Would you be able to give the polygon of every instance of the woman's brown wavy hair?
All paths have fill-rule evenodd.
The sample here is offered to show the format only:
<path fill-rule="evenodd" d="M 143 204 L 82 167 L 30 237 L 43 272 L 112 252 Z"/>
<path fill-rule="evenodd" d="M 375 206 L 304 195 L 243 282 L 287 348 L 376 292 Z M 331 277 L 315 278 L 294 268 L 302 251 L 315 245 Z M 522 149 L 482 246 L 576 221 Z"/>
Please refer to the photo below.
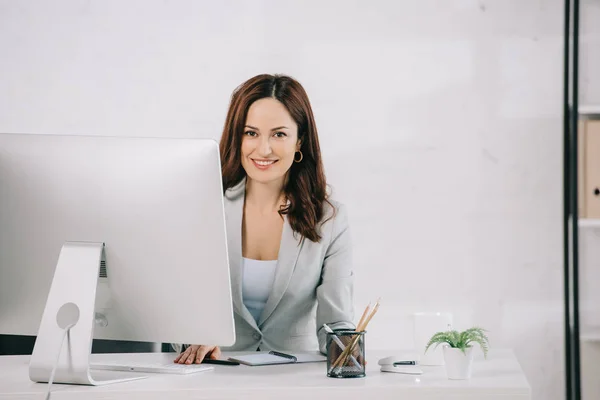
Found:
<path fill-rule="evenodd" d="M 288 204 L 279 210 L 280 216 L 286 214 L 293 230 L 312 241 L 317 242 L 322 238 L 317 227 L 324 215 L 324 201 L 334 208 L 327 198 L 327 185 L 322 162 L 317 130 L 311 106 L 307 95 L 301 84 L 289 76 L 262 74 L 250 79 L 235 89 L 232 95 L 220 143 L 220 154 L 222 166 L 223 189 L 227 190 L 237 184 L 247 175 L 241 164 L 241 146 L 248 110 L 255 101 L 264 98 L 274 98 L 285 106 L 298 127 L 298 138 L 301 142 L 302 159 L 300 163 L 294 162 L 288 171 L 284 191 Z"/>

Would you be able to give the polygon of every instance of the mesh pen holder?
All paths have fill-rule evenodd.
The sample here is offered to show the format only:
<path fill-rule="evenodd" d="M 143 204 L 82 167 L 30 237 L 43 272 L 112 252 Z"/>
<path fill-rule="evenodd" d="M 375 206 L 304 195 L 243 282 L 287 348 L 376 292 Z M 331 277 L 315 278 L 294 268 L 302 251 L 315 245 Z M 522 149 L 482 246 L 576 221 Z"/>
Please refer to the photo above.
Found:
<path fill-rule="evenodd" d="M 327 349 L 327 376 L 337 378 L 356 378 L 365 376 L 365 331 L 359 332 L 352 330 L 337 330 L 332 333 L 327 333 L 326 351 Z"/>

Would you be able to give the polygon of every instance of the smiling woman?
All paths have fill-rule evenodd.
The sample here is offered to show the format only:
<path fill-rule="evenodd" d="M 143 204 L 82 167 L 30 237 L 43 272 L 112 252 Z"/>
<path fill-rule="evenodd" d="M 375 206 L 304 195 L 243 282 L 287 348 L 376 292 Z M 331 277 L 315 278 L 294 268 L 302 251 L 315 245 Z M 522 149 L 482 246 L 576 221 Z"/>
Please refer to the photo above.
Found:
<path fill-rule="evenodd" d="M 229 350 L 325 351 L 326 333 L 322 327 L 325 323 L 334 329 L 353 329 L 353 279 L 350 232 L 345 207 L 340 203 L 328 198 L 316 126 L 308 97 L 301 84 L 289 76 L 264 74 L 251 78 L 236 89 L 232 97 L 220 144 L 229 254 L 236 335 L 236 342 Z M 180 363 L 200 363 L 205 357 L 219 358 L 220 348 L 209 345 L 191 345 L 174 360 Z"/>
<path fill-rule="evenodd" d="M 288 76 L 264 74 L 254 77 L 237 88 L 233 95 L 220 145 L 223 168 L 223 182 L 225 190 L 234 186 L 247 176 L 255 183 L 274 185 L 282 188 L 283 199 L 290 202 L 281 209 L 281 214 L 287 214 L 293 229 L 313 241 L 320 240 L 316 225 L 323 217 L 323 202 L 327 202 L 326 195 L 326 180 L 323 168 L 316 125 L 308 96 L 300 83 Z"/>

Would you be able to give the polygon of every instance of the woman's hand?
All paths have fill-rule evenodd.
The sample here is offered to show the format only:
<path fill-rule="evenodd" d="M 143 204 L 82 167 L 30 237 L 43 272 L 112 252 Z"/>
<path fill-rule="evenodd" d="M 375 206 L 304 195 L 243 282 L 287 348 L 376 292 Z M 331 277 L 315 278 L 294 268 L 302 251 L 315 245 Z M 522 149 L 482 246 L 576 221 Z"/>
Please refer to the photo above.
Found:
<path fill-rule="evenodd" d="M 207 357 L 211 359 L 217 359 L 221 356 L 221 352 L 219 346 L 194 345 L 190 345 L 184 352 L 180 353 L 174 361 L 175 363 L 184 364 L 192 364 L 194 363 L 199 364 Z"/>

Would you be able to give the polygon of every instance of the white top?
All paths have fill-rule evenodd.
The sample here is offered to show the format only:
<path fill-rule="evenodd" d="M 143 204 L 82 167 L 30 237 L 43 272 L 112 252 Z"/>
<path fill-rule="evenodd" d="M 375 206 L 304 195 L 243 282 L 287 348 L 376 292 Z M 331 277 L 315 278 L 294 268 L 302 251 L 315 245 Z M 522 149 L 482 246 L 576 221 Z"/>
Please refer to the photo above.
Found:
<path fill-rule="evenodd" d="M 531 400 L 531 388 L 513 352 L 502 349 L 491 348 L 487 360 L 482 360 L 481 352 L 475 353 L 471 380 L 448 380 L 443 366 L 435 367 L 422 366 L 423 375 L 409 375 L 381 372 L 378 359 L 396 354 L 399 349 L 377 350 L 369 348 L 369 343 L 376 345 L 376 339 L 371 343 L 367 337 L 367 369 L 365 378 L 340 379 L 328 378 L 326 374 L 326 362 L 253 367 L 241 365 L 235 367 L 214 365 L 214 370 L 186 376 L 167 374 L 146 374 L 146 379 L 95 387 L 79 385 L 52 384 L 52 400 L 118 400 L 135 398 L 181 400 L 186 399 L 243 398 L 248 400 L 313 399 L 342 399 L 346 400 L 385 399 L 437 400 L 442 399 L 481 400 Z M 30 382 L 28 374 L 28 363 L 31 356 L 2 356 L 0 360 L 0 399 L 38 400 L 43 398 L 47 389 L 47 384 Z M 118 354 L 91 354 L 91 362 L 157 362 L 172 363 L 175 353 L 122 353 Z M 248 352 L 223 352 L 223 359 Z M 393 332 L 384 332 L 382 339 L 393 340 Z"/>
<path fill-rule="evenodd" d="M 246 258 L 242 258 L 242 296 L 244 304 L 258 323 L 258 321 L 271 292 L 274 282 L 277 263 L 277 260 L 257 260 Z"/>

